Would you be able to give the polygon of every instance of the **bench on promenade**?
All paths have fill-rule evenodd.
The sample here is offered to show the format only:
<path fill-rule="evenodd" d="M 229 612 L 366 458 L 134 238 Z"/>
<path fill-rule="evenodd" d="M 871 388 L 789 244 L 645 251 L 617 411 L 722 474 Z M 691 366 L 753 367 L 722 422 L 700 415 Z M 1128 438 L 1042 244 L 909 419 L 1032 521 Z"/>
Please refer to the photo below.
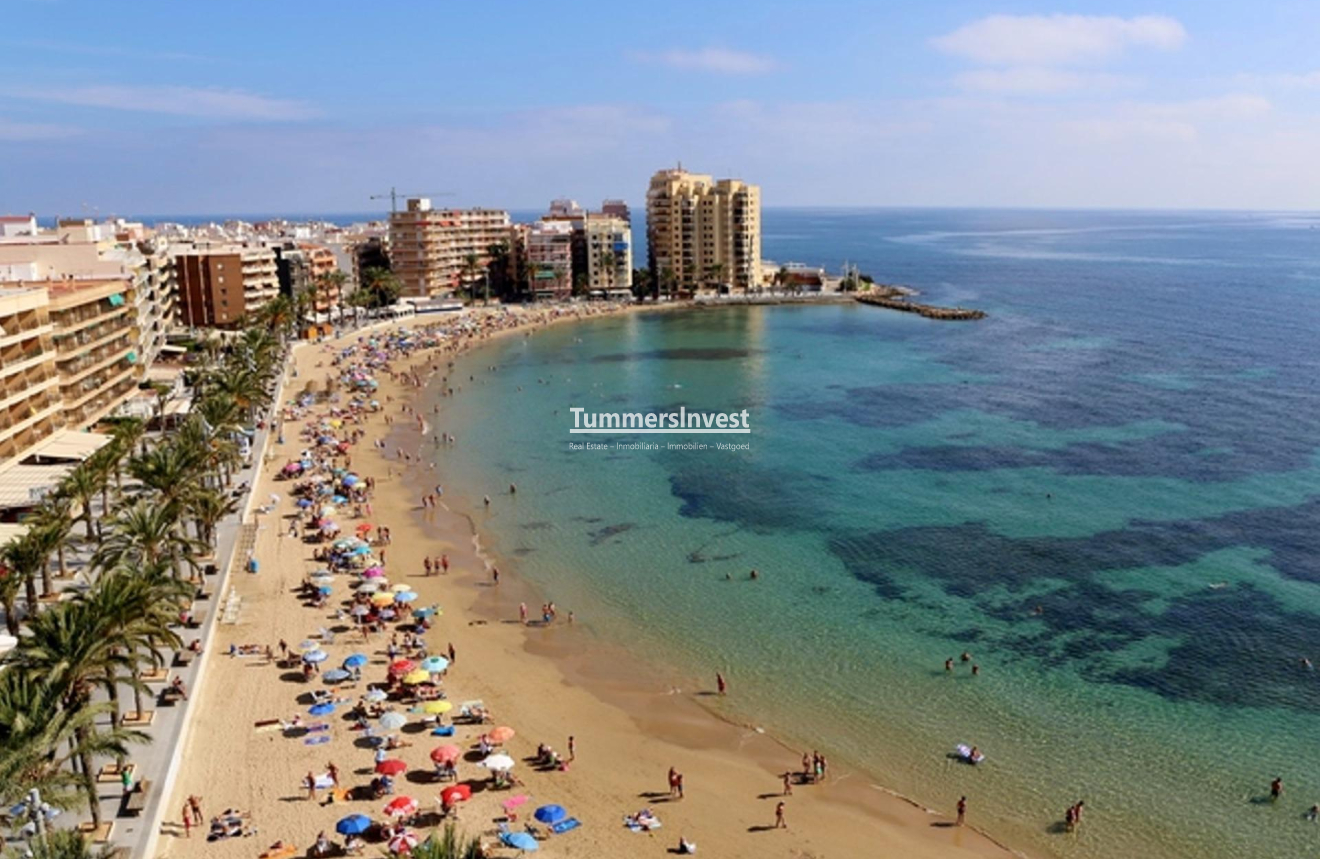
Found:
<path fill-rule="evenodd" d="M 150 780 L 144 779 L 137 782 L 132 791 L 126 794 L 124 802 L 124 813 L 130 815 L 140 814 L 145 808 L 152 783 Z"/>

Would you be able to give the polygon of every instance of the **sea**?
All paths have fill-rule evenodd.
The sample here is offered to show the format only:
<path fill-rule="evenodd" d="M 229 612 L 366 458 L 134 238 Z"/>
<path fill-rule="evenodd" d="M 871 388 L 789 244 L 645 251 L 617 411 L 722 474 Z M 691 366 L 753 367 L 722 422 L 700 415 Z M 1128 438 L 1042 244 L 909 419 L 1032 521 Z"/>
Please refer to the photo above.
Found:
<path fill-rule="evenodd" d="M 927 303 L 985 309 L 982 322 L 944 322 L 862 305 L 743 307 L 626 315 L 500 341 L 462 358 L 450 381 L 463 386 L 435 421 L 459 443 L 435 454 L 448 499 L 469 505 L 490 548 L 589 632 L 708 687 L 721 670 L 736 693 L 714 704 L 723 714 L 850 765 L 856 791 L 889 789 L 947 814 L 965 794 L 977 825 L 1030 857 L 1313 857 L 1320 849 L 1320 826 L 1305 815 L 1320 798 L 1320 674 L 1303 660 L 1320 658 L 1320 214 L 1286 213 L 766 209 L 764 255 L 838 269 L 847 261 L 880 281 L 916 288 Z M 572 407 L 593 411 L 748 410 L 752 432 L 744 436 L 569 435 Z M 1061 824 L 1066 807 L 1084 799 L 1085 823 L 1072 833 Z M 986 761 L 973 767 L 950 756 L 958 743 L 978 746 Z M 1279 801 L 1268 798 L 1274 777 L 1285 785 Z M 609 450 L 570 450 L 588 438 Z M 708 449 L 669 449 L 669 443 L 707 443 Z"/>

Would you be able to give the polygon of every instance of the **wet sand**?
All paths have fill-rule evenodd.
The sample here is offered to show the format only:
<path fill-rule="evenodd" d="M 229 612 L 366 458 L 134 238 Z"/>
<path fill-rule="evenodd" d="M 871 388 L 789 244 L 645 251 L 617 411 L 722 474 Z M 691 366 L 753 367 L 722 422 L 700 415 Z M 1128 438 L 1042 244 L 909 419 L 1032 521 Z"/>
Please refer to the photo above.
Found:
<path fill-rule="evenodd" d="M 439 603 L 445 610 L 426 637 L 431 653 L 442 653 L 451 641 L 458 655 L 444 682 L 450 701 L 482 699 L 499 723 L 518 730 L 507 748 L 526 787 L 505 791 L 477 789 L 457 815 L 462 828 L 492 844 L 502 800 L 526 793 L 517 827 L 541 804 L 558 803 L 583 822 L 580 828 L 540 844 L 551 856 L 663 856 L 673 852 L 681 835 L 698 845 L 700 855 L 735 857 L 901 856 L 925 859 L 1014 855 L 969 827 L 959 828 L 832 762 L 827 784 L 794 786 L 792 797 L 780 797 L 782 771 L 800 769 L 801 754 L 753 728 L 725 723 L 702 704 L 713 691 L 597 639 L 586 629 L 567 626 L 564 605 L 554 626 L 525 628 L 517 622 L 519 602 L 527 602 L 534 616 L 542 600 L 507 568 L 494 587 L 470 517 L 460 510 L 420 508 L 420 493 L 445 478 L 442 473 L 394 458 L 399 443 L 415 452 L 421 439 L 399 406 L 419 392 L 381 375 L 378 397 L 397 421 L 390 428 L 378 414 L 364 426 L 368 434 L 352 451 L 354 472 L 377 479 L 371 520 L 394 532 L 384 565 L 392 583 L 409 583 L 419 594 L 418 606 Z M 298 697 L 325 685 L 257 658 L 230 658 L 217 652 L 196 695 L 201 697 L 173 796 L 166 801 L 166 829 L 155 853 L 170 856 L 257 856 L 278 839 L 294 845 L 301 856 L 323 829 L 338 843 L 333 824 L 347 814 L 360 812 L 381 821 L 384 802 L 363 800 L 323 806 L 309 801 L 300 781 L 335 762 L 347 787 L 371 781 L 372 752 L 357 746 L 343 711 L 329 716 L 331 741 L 315 746 L 275 730 L 253 728 L 256 721 L 308 714 Z M 295 424 L 288 424 L 283 445 L 273 444 L 256 498 L 284 495 L 277 510 L 260 518 L 256 548 L 261 574 L 236 573 L 231 581 L 244 601 L 239 624 L 218 627 L 212 647 L 223 652 L 232 644 L 295 644 L 323 627 L 335 628 L 330 611 L 304 607 L 293 592 L 312 568 L 313 547 L 283 535 L 294 506 L 274 474 L 301 447 Z M 428 752 L 449 741 L 469 750 L 482 729 L 459 725 L 455 739 L 434 738 L 409 726 L 400 735 L 413 745 L 392 753 L 412 768 L 398 779 L 396 793 L 414 796 L 428 812 L 443 785 L 432 781 Z M 200 795 L 207 818 L 228 807 L 251 812 L 257 835 L 208 843 L 200 831 L 185 839 L 177 820 L 189 794 Z M 375 636 L 368 646 L 340 632 L 325 668 L 360 650 L 371 656 L 363 681 L 384 678 L 386 638 Z M 568 735 L 577 737 L 577 758 L 566 771 L 540 771 L 527 760 L 542 741 L 566 756 Z M 304 346 L 296 353 L 300 381 L 324 378 L 325 346 Z M 651 834 L 634 834 L 622 825 L 622 816 L 651 807 L 664 826 Z M 451 560 L 450 574 L 425 577 L 421 558 L 445 553 Z M 666 773 L 672 765 L 684 774 L 685 799 L 668 800 Z M 486 772 L 464 757 L 458 779 L 484 779 Z M 788 830 L 773 830 L 775 805 L 784 800 Z M 421 367 L 431 357 L 423 352 L 395 365 Z M 462 407 L 462 395 L 442 402 L 442 409 Z M 384 455 L 372 446 L 377 437 L 388 441 Z M 491 488 L 495 506 L 508 487 Z M 368 845 L 368 855 L 377 855 L 384 845 Z M 360 686 L 341 693 L 356 699 Z"/>

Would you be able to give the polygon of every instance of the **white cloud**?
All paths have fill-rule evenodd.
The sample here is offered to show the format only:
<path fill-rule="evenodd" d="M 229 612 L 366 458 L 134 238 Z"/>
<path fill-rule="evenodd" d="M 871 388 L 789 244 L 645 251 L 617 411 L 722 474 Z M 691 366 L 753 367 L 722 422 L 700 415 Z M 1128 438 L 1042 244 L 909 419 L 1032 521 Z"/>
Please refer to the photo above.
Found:
<path fill-rule="evenodd" d="M 79 87 L 10 87 L 0 92 L 12 97 L 98 108 L 228 120 L 300 120 L 319 116 L 319 111 L 304 102 L 267 97 L 238 90 L 179 86 L 92 85 Z"/>
<path fill-rule="evenodd" d="M 1129 47 L 1144 47 L 1166 50 L 1178 49 L 1186 39 L 1186 31 L 1176 19 L 1163 16 L 1142 16 L 1127 18 L 1057 14 L 1048 16 L 1021 16 L 995 15 L 980 19 L 931 41 L 934 46 L 944 52 L 988 64 L 1001 65 L 1051 66 L 1100 61 L 1119 55 Z"/>
<path fill-rule="evenodd" d="M 13 142 L 18 142 L 61 139 L 71 137 L 82 133 L 80 129 L 74 127 L 61 125 L 37 123 L 28 123 L 9 121 L 0 116 L 0 141 Z"/>
<path fill-rule="evenodd" d="M 767 73 L 776 69 L 779 64 L 772 58 L 764 55 L 724 48 L 708 47 L 694 50 L 674 49 L 655 53 L 641 52 L 633 55 L 636 61 L 661 65 L 676 69 L 702 71 L 738 75 L 753 75 Z"/>
<path fill-rule="evenodd" d="M 1024 66 L 1004 69 L 979 69 L 966 72 L 954 77 L 955 84 L 966 90 L 1005 94 L 1052 94 L 1082 90 L 1105 91 L 1136 86 L 1138 81 L 1123 76 L 1098 73 L 1082 73 L 1065 70 L 1037 67 Z"/>

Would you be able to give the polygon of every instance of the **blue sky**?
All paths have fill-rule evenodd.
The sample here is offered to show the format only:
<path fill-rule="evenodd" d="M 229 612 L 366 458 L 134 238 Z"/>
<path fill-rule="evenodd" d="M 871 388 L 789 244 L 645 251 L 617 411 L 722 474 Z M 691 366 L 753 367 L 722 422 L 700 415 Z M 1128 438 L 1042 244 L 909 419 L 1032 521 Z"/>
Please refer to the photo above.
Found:
<path fill-rule="evenodd" d="M 759 182 L 766 205 L 1014 206 L 1320 209 L 1320 4 L 1311 0 L 1116 2 L 818 2 L 547 3 L 543 2 L 99 2 L 0 0 L 0 211 L 63 213 L 357 212 L 373 210 L 369 196 L 394 185 L 402 191 L 454 191 L 453 203 L 537 209 L 554 196 L 642 200 L 649 173 L 680 160 L 689 168 Z"/>

